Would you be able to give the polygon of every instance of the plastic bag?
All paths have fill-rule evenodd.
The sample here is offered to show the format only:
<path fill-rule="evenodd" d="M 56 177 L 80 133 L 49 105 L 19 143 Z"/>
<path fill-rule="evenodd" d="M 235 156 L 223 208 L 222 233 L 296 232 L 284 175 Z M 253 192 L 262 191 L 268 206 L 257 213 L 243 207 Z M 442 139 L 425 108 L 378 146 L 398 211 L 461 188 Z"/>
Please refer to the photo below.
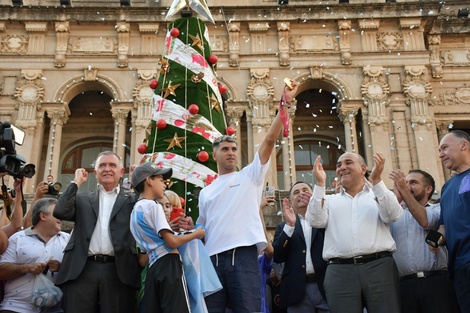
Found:
<path fill-rule="evenodd" d="M 51 307 L 55 305 L 60 302 L 63 294 L 60 288 L 54 285 L 52 281 L 48 279 L 45 275 L 41 273 L 35 277 L 34 285 L 32 294 L 31 303 L 35 306 L 40 308 Z"/>

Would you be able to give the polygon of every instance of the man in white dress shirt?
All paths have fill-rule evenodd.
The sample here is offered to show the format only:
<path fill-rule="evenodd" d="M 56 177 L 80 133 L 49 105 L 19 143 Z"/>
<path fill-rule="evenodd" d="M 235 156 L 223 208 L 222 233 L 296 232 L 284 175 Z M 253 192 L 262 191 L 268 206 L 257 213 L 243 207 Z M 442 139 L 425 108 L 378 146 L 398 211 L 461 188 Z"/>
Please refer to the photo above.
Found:
<path fill-rule="evenodd" d="M 306 219 L 313 227 L 326 229 L 323 257 L 328 263 L 324 284 L 327 299 L 331 313 L 361 313 L 366 306 L 368 313 L 400 313 L 400 304 L 398 286 L 398 274 L 396 264 L 391 256 L 396 247 L 395 243 L 390 233 L 390 224 L 402 216 L 403 210 L 393 192 L 388 189 L 380 178 L 384 167 L 385 159 L 381 153 L 374 154 L 374 166 L 370 175 L 370 183 L 365 179 L 366 167 L 364 159 L 356 153 L 346 152 L 337 160 L 336 173 L 342 186 L 339 193 L 332 195 L 325 195 L 326 174 L 320 162 L 322 157 L 318 156 L 314 164 L 313 173 L 317 181 L 307 210 Z"/>

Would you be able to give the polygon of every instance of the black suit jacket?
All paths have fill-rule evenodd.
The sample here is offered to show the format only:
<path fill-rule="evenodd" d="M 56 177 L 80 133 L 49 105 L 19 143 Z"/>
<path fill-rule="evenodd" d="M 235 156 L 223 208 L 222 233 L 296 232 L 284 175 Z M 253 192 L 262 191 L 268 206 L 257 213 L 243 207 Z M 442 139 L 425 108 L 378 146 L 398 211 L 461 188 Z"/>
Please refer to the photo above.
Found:
<path fill-rule="evenodd" d="M 274 262 L 279 263 L 285 263 L 282 275 L 280 291 L 280 308 L 286 308 L 298 302 L 303 298 L 306 285 L 306 243 L 299 217 L 298 215 L 292 237 L 288 237 L 283 230 L 285 222 L 278 224 L 275 234 L 273 243 L 274 249 Z M 325 275 L 327 264 L 322 257 L 324 238 L 324 229 L 317 229 L 312 227 L 311 257 L 314 267 L 316 280 L 321 293 L 326 300 L 323 284 Z"/>
<path fill-rule="evenodd" d="M 76 222 L 70 239 L 64 251 L 64 255 L 59 273 L 55 283 L 59 285 L 75 279 L 80 275 L 83 270 L 87 260 L 90 241 L 98 218 L 99 208 L 99 194 L 97 190 L 85 193 L 77 193 L 78 188 L 76 184 L 72 183 L 60 197 L 53 213 L 54 217 L 64 220 Z M 121 190 L 117 197 L 111 213 L 109 225 L 109 230 L 115 255 L 115 262 L 120 281 L 124 284 L 129 285 L 135 288 L 140 288 L 140 270 L 137 257 L 136 244 L 134 239 L 130 231 L 130 216 L 137 197 L 133 194 L 125 194 Z"/>

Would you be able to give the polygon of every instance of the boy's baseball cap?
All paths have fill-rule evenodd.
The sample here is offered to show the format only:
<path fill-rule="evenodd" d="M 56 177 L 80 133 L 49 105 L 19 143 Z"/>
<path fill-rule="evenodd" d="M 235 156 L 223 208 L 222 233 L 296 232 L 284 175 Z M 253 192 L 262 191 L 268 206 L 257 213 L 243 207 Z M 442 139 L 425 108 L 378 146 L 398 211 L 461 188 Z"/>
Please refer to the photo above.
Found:
<path fill-rule="evenodd" d="M 131 183 L 134 187 L 137 186 L 147 178 L 151 176 L 162 175 L 165 180 L 170 178 L 172 175 L 172 168 L 161 168 L 151 162 L 146 162 L 136 167 L 132 174 L 130 179 Z"/>

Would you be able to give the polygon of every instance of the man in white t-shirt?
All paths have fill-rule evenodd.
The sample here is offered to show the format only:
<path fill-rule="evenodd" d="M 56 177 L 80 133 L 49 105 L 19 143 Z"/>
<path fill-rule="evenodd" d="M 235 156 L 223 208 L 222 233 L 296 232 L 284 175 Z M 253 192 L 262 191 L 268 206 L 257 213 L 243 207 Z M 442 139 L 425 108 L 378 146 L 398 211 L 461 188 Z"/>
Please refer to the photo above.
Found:
<path fill-rule="evenodd" d="M 272 153 L 274 146 L 283 126 L 283 116 L 288 118 L 288 105 L 296 93 L 298 84 L 292 81 L 291 88 L 285 87 L 279 111 L 253 159 L 252 163 L 241 170 L 237 171 L 238 150 L 235 138 L 230 136 L 221 136 L 214 141 L 212 155 L 218 166 L 218 178 L 202 190 L 199 196 L 199 217 L 196 223 L 204 225 L 206 229 L 205 240 L 206 247 L 224 289 L 205 298 L 209 312 L 224 312 L 226 307 L 231 307 L 234 312 L 259 312 L 261 307 L 260 284 L 260 274 L 257 261 L 258 253 L 267 246 L 259 213 L 259 207 L 262 195 L 265 175 L 269 166 L 269 159 Z M 187 219 L 182 219 L 181 226 L 188 222 L 192 227 L 192 222 Z"/>

